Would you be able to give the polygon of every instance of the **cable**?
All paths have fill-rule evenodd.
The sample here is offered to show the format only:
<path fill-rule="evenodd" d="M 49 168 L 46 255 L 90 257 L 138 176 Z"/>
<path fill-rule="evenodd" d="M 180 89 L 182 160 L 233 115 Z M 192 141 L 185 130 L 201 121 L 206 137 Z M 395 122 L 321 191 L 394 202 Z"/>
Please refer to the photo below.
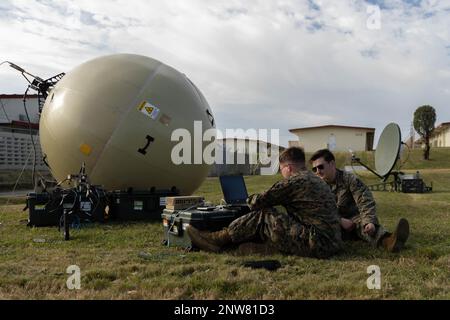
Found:
<path fill-rule="evenodd" d="M 56 179 L 52 177 L 53 179 L 54 180 L 50 180 L 45 177 L 38 171 L 36 171 L 37 175 L 39 175 L 40 179 L 45 182 L 50 183 L 57 183 Z"/>
<path fill-rule="evenodd" d="M 0 103 L 4 113 L 8 122 L 11 122 L 6 111 L 4 104 L 2 99 L 0 99 Z"/>
<path fill-rule="evenodd" d="M 26 75 L 33 77 L 37 82 L 42 82 L 43 80 L 29 73 L 19 66 L 9 61 L 3 61 L 0 66 L 6 63 L 12 68 L 20 72 L 29 84 L 25 92 L 23 99 L 23 103 L 29 127 L 29 133 L 33 147 L 34 156 L 33 160 L 32 175 L 32 181 L 33 187 L 36 191 L 36 183 L 35 179 L 36 173 L 36 158 L 37 154 L 36 151 L 36 147 L 33 136 L 32 131 L 31 122 L 26 105 L 26 101 L 28 94 L 29 89 L 31 88 L 39 90 L 39 88 L 34 85 L 32 81 L 27 78 Z M 2 106 L 4 110 L 3 102 L 2 102 Z"/>
<path fill-rule="evenodd" d="M 33 147 L 34 155 L 32 171 L 32 181 L 33 187 L 36 191 L 36 183 L 35 178 L 36 172 L 35 174 L 36 168 L 36 161 L 37 155 L 36 148 L 33 136 L 31 124 L 31 121 L 27 110 L 26 101 L 28 94 L 28 92 L 31 86 L 28 86 L 28 87 L 25 92 L 23 99 L 23 104 L 26 115 L 28 121 L 29 129 L 29 135 L 30 135 Z"/>
<path fill-rule="evenodd" d="M 4 113 L 9 124 L 10 122 L 11 124 L 11 121 L 6 111 L 6 109 L 2 99 L 0 99 L 0 103 Z M 12 137 L 15 138 L 16 138 L 14 131 L 13 129 L 11 132 L 12 133 Z"/>

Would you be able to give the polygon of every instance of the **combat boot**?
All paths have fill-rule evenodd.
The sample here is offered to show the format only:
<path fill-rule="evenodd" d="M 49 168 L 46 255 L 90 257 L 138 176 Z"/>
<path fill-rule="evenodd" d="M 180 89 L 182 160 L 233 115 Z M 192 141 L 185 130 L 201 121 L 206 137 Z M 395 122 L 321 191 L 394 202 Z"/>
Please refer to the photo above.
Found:
<path fill-rule="evenodd" d="M 193 244 L 199 248 L 205 251 L 212 252 L 220 252 L 226 245 L 231 243 L 232 241 L 227 229 L 220 230 L 215 232 L 201 231 L 191 225 L 187 227 L 187 232 Z"/>
<path fill-rule="evenodd" d="M 403 249 L 409 235 L 409 224 L 407 220 L 403 218 L 401 218 L 395 230 L 392 234 L 387 234 L 382 240 L 382 245 L 387 251 L 392 252 L 398 252 Z"/>

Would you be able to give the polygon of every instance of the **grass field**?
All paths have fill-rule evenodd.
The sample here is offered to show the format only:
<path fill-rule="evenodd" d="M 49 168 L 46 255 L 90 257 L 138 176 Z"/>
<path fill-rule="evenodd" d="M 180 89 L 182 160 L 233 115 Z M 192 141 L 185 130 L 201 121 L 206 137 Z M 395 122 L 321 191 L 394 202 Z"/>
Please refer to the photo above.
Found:
<path fill-rule="evenodd" d="M 187 253 L 180 249 L 164 247 L 161 243 L 163 230 L 161 222 L 93 225 L 72 232 L 72 241 L 65 242 L 56 228 L 26 228 L 27 212 L 22 211 L 24 205 L 18 201 L 14 204 L 0 207 L 0 299 L 450 299 L 450 165 L 444 169 L 431 168 L 420 170 L 427 184 L 433 181 L 433 192 L 428 194 L 408 194 L 389 192 L 373 192 L 377 201 L 379 219 L 386 228 L 392 230 L 399 218 L 404 217 L 410 221 L 411 233 L 406 250 L 398 254 L 391 254 L 359 242 L 349 243 L 344 253 L 329 260 L 320 260 L 292 256 L 274 255 L 268 258 L 280 260 L 282 267 L 276 271 L 256 270 L 243 267 L 242 262 L 264 258 L 257 256 L 242 257 L 231 254 L 214 254 L 199 252 Z M 217 178 L 208 178 L 196 194 L 205 196 L 207 200 L 218 203 L 222 196 Z M 281 176 L 246 177 L 249 193 L 263 191 Z M 68 290 L 66 284 L 69 275 L 65 272 L 69 265 L 78 265 L 81 270 L 81 290 Z M 381 272 L 381 290 L 368 290 L 366 283 L 368 277 L 367 268 L 371 265 L 379 265 Z M 373 178 L 365 176 L 367 182 L 374 182 Z"/>

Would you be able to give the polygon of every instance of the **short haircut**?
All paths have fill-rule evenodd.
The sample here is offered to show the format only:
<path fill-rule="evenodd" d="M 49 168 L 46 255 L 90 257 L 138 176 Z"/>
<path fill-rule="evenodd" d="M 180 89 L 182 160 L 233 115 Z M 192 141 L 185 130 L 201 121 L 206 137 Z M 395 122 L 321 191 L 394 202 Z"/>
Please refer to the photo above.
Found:
<path fill-rule="evenodd" d="M 324 160 L 328 162 L 335 161 L 335 158 L 333 154 L 330 150 L 326 149 L 322 149 L 317 151 L 311 156 L 310 161 L 311 163 L 320 158 L 324 158 Z"/>
<path fill-rule="evenodd" d="M 296 164 L 305 164 L 305 154 L 303 149 L 299 147 L 291 147 L 286 149 L 280 154 L 279 158 L 279 162 L 282 163 L 286 163 L 290 162 Z"/>

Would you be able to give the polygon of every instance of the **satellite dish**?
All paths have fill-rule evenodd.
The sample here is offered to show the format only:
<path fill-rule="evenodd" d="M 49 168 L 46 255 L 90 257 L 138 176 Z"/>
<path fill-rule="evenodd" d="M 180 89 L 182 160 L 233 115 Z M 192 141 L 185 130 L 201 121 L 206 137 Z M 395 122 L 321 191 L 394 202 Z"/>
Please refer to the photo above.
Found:
<path fill-rule="evenodd" d="M 393 170 L 396 164 L 399 159 L 402 145 L 400 127 L 395 123 L 389 123 L 384 129 L 379 139 L 375 153 L 375 170 L 365 164 L 350 150 L 352 154 L 352 163 L 355 162 L 361 165 L 384 181 L 383 182 L 375 185 L 369 186 L 370 190 L 375 191 L 393 191 L 391 190 L 406 192 L 427 192 L 432 190 L 432 186 L 428 188 L 418 175 L 418 171 L 415 177 L 411 178 L 412 175 L 406 175 L 402 172 L 398 170 Z M 390 176 L 394 177 L 392 182 L 386 182 Z"/>
<path fill-rule="evenodd" d="M 393 169 L 398 159 L 400 151 L 401 145 L 401 134 L 400 127 L 395 123 L 391 123 L 386 126 L 381 135 L 379 139 L 375 153 L 375 170 L 379 176 L 383 177 L 383 178 L 389 175 Z"/>
<path fill-rule="evenodd" d="M 386 181 L 389 175 L 393 174 L 395 177 L 398 173 L 392 171 L 398 159 L 402 142 L 401 141 L 401 134 L 400 127 L 395 123 L 391 123 L 386 126 L 381 135 L 378 142 L 377 147 L 375 151 L 375 169 L 371 168 L 365 164 L 352 152 L 352 162 L 356 162 L 361 165 L 380 178 Z"/>
<path fill-rule="evenodd" d="M 101 185 L 108 190 L 125 190 L 131 188 L 138 190 L 169 190 L 174 187 L 183 195 L 190 195 L 200 186 L 208 174 L 210 166 L 204 162 L 200 164 L 176 164 L 172 161 L 171 152 L 180 141 L 172 141 L 172 133 L 177 129 L 187 130 L 193 137 L 215 127 L 214 117 L 206 100 L 197 87 L 182 73 L 167 65 L 149 57 L 129 54 L 117 54 L 101 57 L 84 63 L 65 75 L 54 87 L 47 97 L 40 120 L 40 142 L 53 176 L 59 181 L 64 180 L 68 175 L 78 171 L 81 163 L 86 163 L 86 171 L 92 184 Z M 196 151 L 203 151 L 191 141 L 191 155 Z M 201 123 L 201 129 L 194 125 L 195 120 Z M 209 144 L 203 141 L 203 149 Z"/>

